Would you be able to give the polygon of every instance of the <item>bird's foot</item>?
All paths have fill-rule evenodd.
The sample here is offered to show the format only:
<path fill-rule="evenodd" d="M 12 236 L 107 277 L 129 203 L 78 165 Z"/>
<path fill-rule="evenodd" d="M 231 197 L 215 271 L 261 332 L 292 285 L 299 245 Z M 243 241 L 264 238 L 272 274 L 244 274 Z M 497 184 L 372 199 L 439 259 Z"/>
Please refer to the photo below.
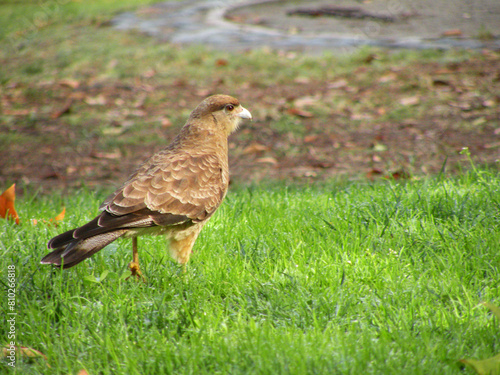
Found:
<path fill-rule="evenodd" d="M 130 262 L 128 265 L 129 268 L 131 272 L 131 275 L 125 279 L 127 280 L 131 277 L 135 277 L 138 280 L 142 279 L 143 282 L 146 282 L 146 280 L 142 273 L 140 269 L 139 263 L 135 262 Z"/>

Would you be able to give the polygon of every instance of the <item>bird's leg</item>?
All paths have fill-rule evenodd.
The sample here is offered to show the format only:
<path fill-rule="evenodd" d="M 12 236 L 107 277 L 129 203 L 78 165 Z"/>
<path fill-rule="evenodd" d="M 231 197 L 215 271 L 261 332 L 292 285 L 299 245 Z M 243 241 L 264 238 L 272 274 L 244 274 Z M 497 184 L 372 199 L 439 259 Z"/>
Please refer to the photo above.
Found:
<path fill-rule="evenodd" d="M 127 279 L 133 276 L 134 276 L 138 279 L 136 280 L 142 279 L 144 283 L 145 282 L 145 278 L 142 274 L 139 264 L 138 247 L 138 242 L 137 237 L 133 237 L 132 239 L 133 251 L 133 258 L 132 262 L 129 263 L 128 266 L 131 272 L 131 274 Z"/>

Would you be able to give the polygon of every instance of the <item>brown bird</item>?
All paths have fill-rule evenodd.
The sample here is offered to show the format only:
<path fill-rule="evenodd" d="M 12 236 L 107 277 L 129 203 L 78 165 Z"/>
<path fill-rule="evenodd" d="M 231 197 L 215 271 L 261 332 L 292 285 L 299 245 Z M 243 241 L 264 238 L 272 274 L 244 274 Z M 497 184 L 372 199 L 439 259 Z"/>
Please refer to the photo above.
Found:
<path fill-rule="evenodd" d="M 237 129 L 242 119 L 252 119 L 250 112 L 239 104 L 238 99 L 225 95 L 213 95 L 202 101 L 191 114 L 180 132 L 170 145 L 147 159 L 128 179 L 122 186 L 109 196 L 100 206 L 101 213 L 87 224 L 54 237 L 48 243 L 48 249 L 55 249 L 41 260 L 41 264 L 53 264 L 58 267 L 69 268 L 74 266 L 97 252 L 120 237 L 131 237 L 133 241 L 133 259 L 129 266 L 133 276 L 142 277 L 139 265 L 137 242 L 137 236 L 146 234 L 165 235 L 169 240 L 170 255 L 184 266 L 188 261 L 195 241 L 203 227 L 220 205 L 226 195 L 229 181 L 228 158 L 228 136 Z"/>

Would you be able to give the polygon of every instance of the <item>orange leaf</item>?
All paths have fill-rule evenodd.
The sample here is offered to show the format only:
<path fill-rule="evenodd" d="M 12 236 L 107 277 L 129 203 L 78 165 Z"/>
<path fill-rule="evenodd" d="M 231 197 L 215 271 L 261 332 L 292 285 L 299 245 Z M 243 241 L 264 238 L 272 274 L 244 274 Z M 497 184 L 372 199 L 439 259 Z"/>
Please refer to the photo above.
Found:
<path fill-rule="evenodd" d="M 15 183 L 11 187 L 4 191 L 0 197 L 0 218 L 8 218 L 10 217 L 15 220 L 16 224 L 19 224 L 19 217 L 14 207 L 15 197 Z"/>
<path fill-rule="evenodd" d="M 293 107 L 287 110 L 287 111 L 289 114 L 305 118 L 309 118 L 314 116 L 313 115 L 311 112 L 303 110 L 298 108 Z"/>
<path fill-rule="evenodd" d="M 63 207 L 63 210 L 56 216 L 52 219 L 50 219 L 50 221 L 55 223 L 56 225 L 58 221 L 62 221 L 64 219 L 65 215 L 65 207 Z"/>
<path fill-rule="evenodd" d="M 49 221 L 43 220 L 40 221 L 41 223 L 52 224 L 55 226 L 57 226 L 59 222 L 63 220 L 65 216 L 65 206 L 62 211 L 58 215 L 53 218 L 48 220 Z M 31 219 L 32 226 L 33 225 L 38 225 L 39 221 L 40 220 L 35 219 Z"/>

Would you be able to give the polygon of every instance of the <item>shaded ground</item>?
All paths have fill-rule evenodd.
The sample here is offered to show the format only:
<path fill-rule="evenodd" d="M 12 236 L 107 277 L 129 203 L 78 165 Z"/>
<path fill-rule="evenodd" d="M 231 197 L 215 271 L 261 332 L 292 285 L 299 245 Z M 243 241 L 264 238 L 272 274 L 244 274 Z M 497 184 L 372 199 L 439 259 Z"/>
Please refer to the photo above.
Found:
<path fill-rule="evenodd" d="M 360 55 L 349 70 L 319 79 L 302 67 L 304 74 L 270 85 L 266 84 L 255 62 L 244 68 L 231 66 L 232 61 L 216 58 L 210 83 L 162 78 L 153 70 L 146 70 L 134 80 L 110 79 L 94 80 L 95 74 L 89 71 L 87 78 L 38 81 L 30 84 L 12 81 L 3 86 L 1 92 L 2 114 L 0 126 L 2 149 L 0 156 L 0 186 L 14 181 L 38 188 L 63 188 L 98 185 L 116 186 L 117 182 L 124 179 L 138 163 L 172 139 L 191 110 L 207 95 L 218 92 L 233 93 L 255 115 L 255 120 L 230 139 L 230 163 L 233 182 L 244 183 L 279 179 L 313 181 L 343 175 L 353 178 L 386 176 L 403 177 L 410 175 L 419 176 L 439 172 L 446 159 L 448 170 L 457 170 L 457 163 L 466 158 L 458 152 L 468 146 L 477 163 L 497 165 L 500 154 L 500 54 L 487 51 L 469 58 L 446 63 L 416 60 L 402 65 L 382 61 L 390 56 L 384 53 Z M 315 73 L 322 63 L 327 72 L 334 59 L 303 61 Z M 283 55 L 276 65 L 288 61 L 292 67 L 297 56 Z"/>

